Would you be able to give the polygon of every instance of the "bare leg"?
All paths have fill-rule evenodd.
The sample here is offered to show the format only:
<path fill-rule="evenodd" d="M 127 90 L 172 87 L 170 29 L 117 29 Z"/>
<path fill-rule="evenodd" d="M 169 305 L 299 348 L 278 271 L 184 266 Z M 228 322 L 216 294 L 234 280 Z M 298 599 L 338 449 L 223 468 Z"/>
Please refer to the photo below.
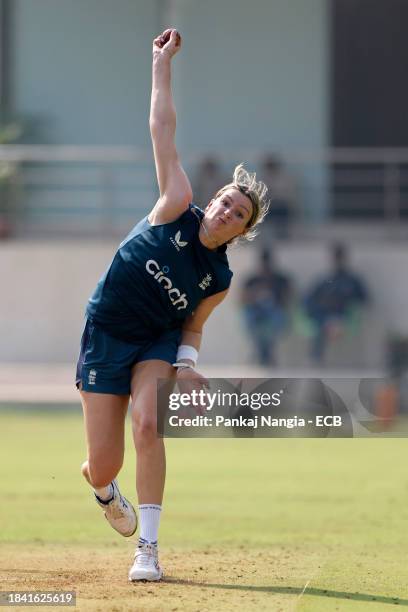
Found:
<path fill-rule="evenodd" d="M 95 488 L 100 488 L 106 486 L 115 478 L 122 466 L 124 455 L 124 432 L 125 418 L 129 401 L 129 396 L 85 392 L 81 390 L 81 399 L 83 408 L 88 450 L 88 459 L 83 464 L 81 469 L 84 477 Z"/>
<path fill-rule="evenodd" d="M 154 504 L 161 505 L 163 497 L 166 467 L 164 443 L 162 438 L 157 437 L 157 414 L 156 410 L 157 398 L 157 378 L 175 378 L 174 368 L 167 362 L 160 360 L 150 360 L 136 364 L 132 373 L 132 416 L 133 434 L 137 458 L 136 477 L 136 486 L 139 504 Z"/>

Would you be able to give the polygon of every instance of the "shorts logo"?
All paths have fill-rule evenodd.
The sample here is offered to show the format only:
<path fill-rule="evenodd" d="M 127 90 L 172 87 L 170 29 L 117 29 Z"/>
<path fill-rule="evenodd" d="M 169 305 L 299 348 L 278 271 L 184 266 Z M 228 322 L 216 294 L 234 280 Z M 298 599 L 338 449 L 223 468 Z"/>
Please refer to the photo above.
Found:
<path fill-rule="evenodd" d="M 199 287 L 204 291 L 208 288 L 210 284 L 212 279 L 212 276 L 209 272 L 202 280 L 199 284 Z"/>
<path fill-rule="evenodd" d="M 174 306 L 178 306 L 177 310 L 185 309 L 188 305 L 185 293 L 181 294 L 179 290 L 173 286 L 172 281 L 165 275 L 169 270 L 168 266 L 163 266 L 162 270 L 160 270 L 160 266 L 156 261 L 151 259 L 146 262 L 146 269 L 149 274 L 151 274 L 154 278 L 168 293 L 170 300 Z"/>
<path fill-rule="evenodd" d="M 95 385 L 97 372 L 97 371 L 93 369 L 89 371 L 88 382 L 89 385 Z"/>
<path fill-rule="evenodd" d="M 171 242 L 178 252 L 180 249 L 188 244 L 188 242 L 184 241 L 181 240 L 181 232 L 180 230 L 175 234 L 174 238 L 170 237 Z"/>

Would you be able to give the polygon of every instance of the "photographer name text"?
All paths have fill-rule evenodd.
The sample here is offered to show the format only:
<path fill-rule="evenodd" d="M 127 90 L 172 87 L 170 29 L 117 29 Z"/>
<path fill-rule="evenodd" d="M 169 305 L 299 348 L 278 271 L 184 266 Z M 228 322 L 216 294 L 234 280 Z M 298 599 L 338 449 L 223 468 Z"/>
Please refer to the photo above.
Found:
<path fill-rule="evenodd" d="M 290 429 L 299 428 L 303 428 L 309 425 L 316 427 L 342 427 L 342 417 L 337 415 L 315 415 L 313 419 L 306 419 L 295 416 L 288 418 L 275 418 L 269 415 L 265 415 L 250 417 L 227 417 L 219 415 L 214 417 L 199 415 L 189 418 L 176 415 L 169 416 L 169 425 L 173 427 L 228 427 L 232 428 L 239 427 L 246 427 L 256 429 L 259 427 L 280 428 Z"/>

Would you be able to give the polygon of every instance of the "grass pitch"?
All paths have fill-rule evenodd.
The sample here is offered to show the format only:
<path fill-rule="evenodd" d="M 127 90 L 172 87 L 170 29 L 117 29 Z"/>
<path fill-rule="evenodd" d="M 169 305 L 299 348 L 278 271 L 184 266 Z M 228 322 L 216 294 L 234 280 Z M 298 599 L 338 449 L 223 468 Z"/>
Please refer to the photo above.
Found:
<path fill-rule="evenodd" d="M 168 474 L 160 535 L 161 559 L 167 579 L 159 584 L 128 584 L 126 571 L 132 560 L 136 539 L 123 539 L 109 528 L 78 470 L 85 456 L 85 442 L 80 411 L 41 411 L 4 410 L 0 412 L 0 454 L 2 503 L 0 507 L 0 590 L 77 590 L 77 610 L 158 610 L 257 610 L 318 612 L 391 610 L 394 604 L 408 608 L 408 502 L 407 441 L 403 439 L 239 439 L 167 440 Z M 126 463 L 120 477 L 121 490 L 134 501 L 134 454 L 128 426 Z"/>

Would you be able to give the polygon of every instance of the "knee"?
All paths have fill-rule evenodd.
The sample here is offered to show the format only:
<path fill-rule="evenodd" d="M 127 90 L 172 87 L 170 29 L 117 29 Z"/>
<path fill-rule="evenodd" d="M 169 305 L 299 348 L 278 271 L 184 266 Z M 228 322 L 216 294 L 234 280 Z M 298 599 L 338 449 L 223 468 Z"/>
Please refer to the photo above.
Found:
<path fill-rule="evenodd" d="M 135 442 L 137 446 L 147 446 L 153 444 L 157 439 L 157 419 L 155 413 L 154 415 L 147 413 L 139 412 L 135 410 L 133 412 L 132 425 Z"/>
<path fill-rule="evenodd" d="M 122 466 L 123 460 L 115 459 L 117 460 L 109 460 L 109 458 L 103 457 L 93 457 L 91 455 L 86 463 L 86 468 L 84 468 L 85 464 L 82 467 L 82 472 L 84 476 L 94 488 L 100 488 L 106 486 L 112 482 L 119 472 Z"/>

